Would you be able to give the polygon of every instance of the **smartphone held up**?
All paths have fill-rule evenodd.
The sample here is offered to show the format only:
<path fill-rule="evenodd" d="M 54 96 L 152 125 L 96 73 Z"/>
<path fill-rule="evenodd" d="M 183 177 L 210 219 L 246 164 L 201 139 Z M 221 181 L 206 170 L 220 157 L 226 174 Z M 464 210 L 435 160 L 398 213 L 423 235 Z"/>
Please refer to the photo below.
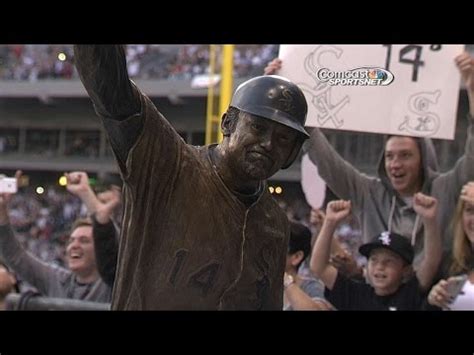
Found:
<path fill-rule="evenodd" d="M 12 194 L 17 192 L 17 179 L 15 178 L 11 178 L 3 176 L 0 176 L 0 193 L 12 193 Z"/>

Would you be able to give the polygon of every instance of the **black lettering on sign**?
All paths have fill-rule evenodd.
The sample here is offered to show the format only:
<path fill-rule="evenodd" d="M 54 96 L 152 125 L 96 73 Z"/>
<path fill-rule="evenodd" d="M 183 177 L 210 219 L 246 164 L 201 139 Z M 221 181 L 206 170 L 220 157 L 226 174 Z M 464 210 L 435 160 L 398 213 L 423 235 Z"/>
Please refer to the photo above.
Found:
<path fill-rule="evenodd" d="M 400 63 L 403 63 L 412 64 L 413 66 L 412 81 L 416 83 L 418 76 L 418 69 L 420 66 L 424 66 L 424 61 L 420 60 L 421 56 L 423 47 L 419 45 L 408 45 L 401 49 L 399 55 L 399 59 Z M 407 58 L 405 57 L 411 52 L 415 50 L 415 54 L 413 59 Z"/>
<path fill-rule="evenodd" d="M 419 67 L 424 66 L 425 62 L 421 58 L 423 47 L 420 45 L 407 45 L 400 49 L 399 54 L 399 62 L 413 65 L 413 69 L 411 81 L 416 82 L 418 78 Z M 387 53 L 385 61 L 385 69 L 389 71 L 392 53 L 392 45 L 382 45 L 387 48 Z M 434 51 L 438 51 L 441 49 L 441 45 L 431 45 L 430 50 Z M 409 53 L 414 52 L 413 58 L 409 58 Z"/>
<path fill-rule="evenodd" d="M 390 64 L 392 49 L 392 45 L 383 45 L 381 46 L 387 47 L 387 52 L 385 66 L 385 68 L 388 72 L 390 69 Z"/>

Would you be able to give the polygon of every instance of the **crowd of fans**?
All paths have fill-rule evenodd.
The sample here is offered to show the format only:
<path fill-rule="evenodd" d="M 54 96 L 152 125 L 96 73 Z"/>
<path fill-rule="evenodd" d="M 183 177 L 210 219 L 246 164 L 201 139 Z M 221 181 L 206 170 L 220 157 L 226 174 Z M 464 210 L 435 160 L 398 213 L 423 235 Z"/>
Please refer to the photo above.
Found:
<path fill-rule="evenodd" d="M 44 186 L 44 193 L 38 195 L 33 186 L 22 187 L 12 198 L 9 205 L 10 222 L 15 231 L 16 237 L 25 250 L 43 262 L 63 268 L 68 268 L 66 252 L 71 227 L 76 219 L 86 217 L 88 213 L 88 206 L 76 195 L 71 193 L 66 188 L 52 184 Z M 286 212 L 289 219 L 306 226 L 312 231 L 312 235 L 316 235 L 322 221 L 315 221 L 310 217 L 312 212 L 311 208 L 305 201 L 303 197 L 288 199 L 281 196 L 278 200 L 280 205 Z M 356 250 L 362 241 L 360 231 L 357 224 L 353 218 L 348 218 L 336 231 L 335 236 L 342 248 L 352 255 L 357 255 Z M 21 292 L 36 290 L 36 288 L 16 275 L 17 280 Z M 324 217 L 324 212 L 318 211 Z M 99 184 L 98 189 L 102 189 Z"/>
<path fill-rule="evenodd" d="M 126 45 L 126 53 L 130 78 L 145 79 L 190 80 L 195 76 L 208 73 L 209 67 L 210 45 Z M 22 45 L 0 45 L 0 80 L 33 81 L 45 79 L 77 79 L 78 75 L 74 66 L 74 57 L 71 45 Z M 234 52 L 234 74 L 236 78 L 252 76 L 262 73 L 264 67 L 268 61 L 276 56 L 278 49 L 278 45 L 236 45 Z M 218 70 L 220 65 L 218 60 L 216 69 Z M 216 46 L 216 51 L 220 50 L 220 46 Z"/>
<path fill-rule="evenodd" d="M 72 224 L 76 219 L 85 214 L 85 210 L 80 199 L 69 193 L 65 189 L 58 186 L 51 185 L 45 187 L 45 192 L 42 194 L 37 194 L 33 188 L 21 188 L 18 193 L 14 195 L 11 202 L 10 215 L 11 223 L 14 228 L 21 243 L 27 250 L 45 262 L 52 262 L 60 266 L 64 266 L 64 249 L 68 234 Z"/>

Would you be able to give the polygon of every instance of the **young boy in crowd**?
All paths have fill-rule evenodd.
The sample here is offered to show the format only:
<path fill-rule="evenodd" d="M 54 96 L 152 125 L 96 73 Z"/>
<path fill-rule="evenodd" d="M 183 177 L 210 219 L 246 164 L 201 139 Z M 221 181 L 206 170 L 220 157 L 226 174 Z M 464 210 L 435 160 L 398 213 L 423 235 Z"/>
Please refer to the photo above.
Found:
<path fill-rule="evenodd" d="M 441 260 L 442 251 L 440 234 L 436 224 L 437 199 L 420 193 L 414 195 L 413 204 L 416 213 L 420 215 L 424 225 L 424 256 L 418 269 L 413 273 L 412 264 L 414 256 L 414 251 L 409 239 L 395 233 L 383 232 L 370 242 L 363 245 L 359 248 L 359 252 L 368 258 L 367 269 L 367 283 L 359 283 L 345 277 L 333 266 L 329 262 L 331 239 L 338 224 L 350 213 L 351 207 L 350 201 L 339 200 L 330 202 L 327 207 L 326 218 L 313 250 L 310 266 L 314 275 L 322 280 L 325 285 L 325 298 L 339 310 L 419 310 L 433 281 Z"/>

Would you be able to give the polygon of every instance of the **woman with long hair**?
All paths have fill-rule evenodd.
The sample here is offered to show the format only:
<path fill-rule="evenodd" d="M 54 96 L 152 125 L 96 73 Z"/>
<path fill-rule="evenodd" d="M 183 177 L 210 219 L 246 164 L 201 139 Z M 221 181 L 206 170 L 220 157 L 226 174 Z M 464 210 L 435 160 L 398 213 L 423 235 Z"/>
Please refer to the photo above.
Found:
<path fill-rule="evenodd" d="M 428 302 L 432 305 L 451 310 L 474 310 L 474 182 L 468 182 L 462 189 L 452 222 L 453 236 L 452 262 L 449 271 L 450 277 L 446 280 L 439 281 L 431 290 L 428 297 Z"/>

